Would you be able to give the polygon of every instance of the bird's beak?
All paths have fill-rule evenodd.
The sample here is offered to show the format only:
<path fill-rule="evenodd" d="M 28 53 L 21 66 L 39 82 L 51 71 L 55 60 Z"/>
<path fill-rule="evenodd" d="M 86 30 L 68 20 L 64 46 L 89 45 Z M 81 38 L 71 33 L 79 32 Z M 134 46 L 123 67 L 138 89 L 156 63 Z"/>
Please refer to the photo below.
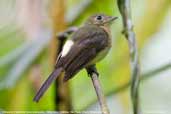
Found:
<path fill-rule="evenodd" d="M 111 22 L 119 18 L 117 17 L 109 16 L 108 22 Z"/>

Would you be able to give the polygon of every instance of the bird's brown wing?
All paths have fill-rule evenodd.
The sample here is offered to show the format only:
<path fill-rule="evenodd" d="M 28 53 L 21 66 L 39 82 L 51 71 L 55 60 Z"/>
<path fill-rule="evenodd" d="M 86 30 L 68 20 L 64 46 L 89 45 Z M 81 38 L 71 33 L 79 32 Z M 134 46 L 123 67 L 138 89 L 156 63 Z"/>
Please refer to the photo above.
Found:
<path fill-rule="evenodd" d="M 83 68 L 92 60 L 96 57 L 96 55 L 108 45 L 108 37 L 107 33 L 100 29 L 100 30 L 93 29 L 92 31 L 91 29 L 91 33 L 86 32 L 86 35 L 81 35 L 82 38 L 79 38 L 79 39 L 75 41 L 74 45 L 73 45 L 68 53 L 65 57 L 62 57 L 58 60 L 57 67 L 62 65 L 65 71 L 64 81 L 66 81 L 70 79 L 72 77 Z"/>
<path fill-rule="evenodd" d="M 94 44 L 97 42 L 105 43 L 105 40 L 102 40 L 106 38 L 107 40 L 108 34 L 101 28 L 96 26 L 90 25 L 88 26 L 84 26 L 82 27 L 76 32 L 72 35 L 71 40 L 74 41 L 74 44 L 66 56 L 62 57 L 61 58 L 61 53 L 59 56 L 55 66 L 57 68 L 62 66 L 63 67 L 67 67 L 74 58 L 77 57 L 80 52 L 83 51 L 82 49 L 86 48 L 87 45 L 86 42 L 93 43 L 94 41 Z M 98 38 L 99 36 L 99 40 L 95 40 Z M 86 44 L 84 48 L 83 44 Z"/>
<path fill-rule="evenodd" d="M 83 68 L 87 65 L 86 64 L 94 58 L 95 58 L 96 54 L 97 53 L 95 48 L 91 48 L 93 49 L 86 49 L 81 52 L 68 66 L 65 70 L 64 82 L 65 81 L 66 81 L 70 79 L 71 78 Z"/>

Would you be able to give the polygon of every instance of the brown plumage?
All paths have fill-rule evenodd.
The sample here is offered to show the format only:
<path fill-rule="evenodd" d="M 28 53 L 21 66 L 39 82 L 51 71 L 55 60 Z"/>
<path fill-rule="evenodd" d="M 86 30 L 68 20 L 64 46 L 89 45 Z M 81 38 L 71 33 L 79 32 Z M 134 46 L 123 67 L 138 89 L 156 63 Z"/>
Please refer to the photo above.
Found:
<path fill-rule="evenodd" d="M 50 85 L 63 71 L 64 73 L 64 81 L 68 81 L 70 79 L 83 68 L 87 68 L 90 66 L 95 64 L 106 56 L 108 52 L 111 47 L 111 39 L 110 30 L 109 26 L 112 21 L 116 19 L 116 17 L 107 16 L 103 14 L 98 14 L 90 17 L 86 22 L 84 26 L 83 26 L 77 31 L 73 34 L 70 40 L 66 42 L 61 53 L 60 53 L 54 70 L 48 78 L 44 83 L 36 95 L 34 99 L 34 101 L 38 102 L 39 100 Z"/>

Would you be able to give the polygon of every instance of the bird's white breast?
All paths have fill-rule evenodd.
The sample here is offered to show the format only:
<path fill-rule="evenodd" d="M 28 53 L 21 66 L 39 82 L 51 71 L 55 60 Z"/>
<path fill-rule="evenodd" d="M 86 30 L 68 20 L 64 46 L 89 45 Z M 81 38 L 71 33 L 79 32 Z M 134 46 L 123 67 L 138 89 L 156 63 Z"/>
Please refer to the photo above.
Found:
<path fill-rule="evenodd" d="M 62 50 L 62 52 L 61 57 L 62 57 L 66 56 L 69 51 L 74 43 L 72 40 L 68 40 L 68 42 L 67 40 Z"/>

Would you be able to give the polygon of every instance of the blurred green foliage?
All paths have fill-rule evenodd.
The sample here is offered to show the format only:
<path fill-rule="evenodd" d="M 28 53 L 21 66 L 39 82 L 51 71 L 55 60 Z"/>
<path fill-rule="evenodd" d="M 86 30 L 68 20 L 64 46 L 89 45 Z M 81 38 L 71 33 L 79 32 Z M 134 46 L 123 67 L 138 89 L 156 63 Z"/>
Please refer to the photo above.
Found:
<path fill-rule="evenodd" d="M 20 74 L 22 75 L 19 79 L 14 87 L 4 89 L 0 87 L 0 109 L 7 110 L 54 110 L 54 103 L 53 99 L 54 95 L 54 85 L 50 87 L 50 88 L 38 104 L 34 103 L 32 100 L 35 94 L 35 92 L 33 84 L 29 77 L 30 72 L 33 64 L 38 64 L 41 66 L 42 76 L 41 82 L 48 76 L 52 69 L 49 64 L 49 52 L 46 46 L 41 53 L 37 56 L 35 58 L 24 73 Z M 104 91 L 106 95 L 112 92 L 116 87 L 121 85 L 129 81 L 129 56 L 127 42 L 121 34 L 122 28 L 122 22 L 121 17 L 117 22 L 113 24 L 112 28 L 113 42 L 113 47 L 108 56 L 101 62 L 97 66 L 98 70 L 100 74 L 100 78 L 102 85 Z M 153 34 L 157 31 L 164 17 L 170 6 L 170 0 L 163 0 L 162 4 L 160 0 L 154 1 L 154 3 L 147 0 L 141 4 L 141 2 L 136 2 L 138 1 L 134 0 L 132 2 L 133 7 L 132 11 L 133 17 L 135 21 L 135 31 L 136 31 L 139 44 L 139 51 L 143 47 L 146 40 Z M 83 110 L 93 103 L 97 100 L 95 92 L 90 79 L 84 69 L 79 74 L 69 81 L 71 90 L 72 101 L 74 109 L 79 110 Z M 24 37 L 26 36 L 22 29 L 15 24 L 15 22 L 8 24 L 0 21 L 0 25 L 3 25 L 0 29 L 0 61 L 4 57 L 18 48 L 27 41 Z M 89 5 L 84 12 L 83 12 L 72 22 L 67 24 L 70 26 L 80 26 L 88 16 L 92 14 L 101 12 L 110 15 L 115 15 L 120 17 L 118 10 L 117 5 L 115 0 L 105 0 L 101 1 L 97 0 L 93 0 Z M 23 53 L 24 55 L 29 50 L 25 50 L 18 58 L 3 66 L 0 65 L 0 86 L 4 79 L 8 74 L 9 72 L 21 58 Z M 81 0 L 68 0 L 67 5 L 67 11 L 72 9 L 72 7 L 83 1 Z M 137 10 L 141 10 L 138 12 L 143 12 L 144 14 L 140 20 L 136 14 Z M 159 8 L 158 12 L 154 12 L 152 7 L 147 6 L 150 2 L 152 6 Z M 146 9 L 138 9 L 138 5 L 146 6 L 147 5 Z M 4 4 L 10 4 L 12 1 L 7 0 Z M 127 101 L 124 102 L 127 103 Z"/>

